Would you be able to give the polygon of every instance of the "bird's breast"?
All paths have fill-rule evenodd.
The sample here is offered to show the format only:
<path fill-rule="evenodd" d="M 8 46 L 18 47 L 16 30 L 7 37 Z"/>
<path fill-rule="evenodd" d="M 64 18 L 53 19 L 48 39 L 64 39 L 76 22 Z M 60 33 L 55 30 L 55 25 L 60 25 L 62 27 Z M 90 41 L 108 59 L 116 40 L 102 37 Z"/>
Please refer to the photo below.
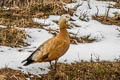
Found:
<path fill-rule="evenodd" d="M 49 57 L 50 60 L 54 60 L 59 58 L 65 54 L 68 49 L 70 44 L 68 42 L 64 41 L 55 47 L 53 48 L 55 49 L 52 49 L 50 54 Z M 58 44 L 58 43 L 57 42 L 57 44 Z M 56 45 L 56 44 L 55 43 L 55 45 Z"/>

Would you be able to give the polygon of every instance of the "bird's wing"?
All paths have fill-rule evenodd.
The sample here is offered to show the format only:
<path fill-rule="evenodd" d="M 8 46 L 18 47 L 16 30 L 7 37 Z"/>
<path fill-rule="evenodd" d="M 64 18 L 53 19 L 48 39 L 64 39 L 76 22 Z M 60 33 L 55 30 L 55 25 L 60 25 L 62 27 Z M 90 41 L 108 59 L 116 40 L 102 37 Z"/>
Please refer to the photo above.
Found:
<path fill-rule="evenodd" d="M 41 59 L 39 58 L 43 59 L 48 57 L 51 45 L 52 41 L 53 43 L 53 38 L 51 38 L 46 41 L 35 50 L 30 56 L 32 60 L 37 61 L 39 60 L 37 59 Z"/>
<path fill-rule="evenodd" d="M 28 61 L 24 64 L 27 65 L 28 65 L 36 61 L 38 61 L 36 60 L 40 57 L 46 58 L 49 53 L 49 50 L 44 50 L 49 46 L 49 45 L 51 41 L 53 38 L 51 38 L 46 41 L 35 50 L 28 58 L 22 61 L 22 63 L 26 61 Z M 48 46 L 46 46 L 47 44 Z"/>
<path fill-rule="evenodd" d="M 43 45 L 41 45 L 34 53 L 33 51 L 32 59 L 36 61 L 48 59 L 48 57 L 53 51 L 58 50 L 61 46 L 62 48 L 63 42 L 64 41 L 62 41 L 57 38 L 52 38 L 43 43 Z"/>

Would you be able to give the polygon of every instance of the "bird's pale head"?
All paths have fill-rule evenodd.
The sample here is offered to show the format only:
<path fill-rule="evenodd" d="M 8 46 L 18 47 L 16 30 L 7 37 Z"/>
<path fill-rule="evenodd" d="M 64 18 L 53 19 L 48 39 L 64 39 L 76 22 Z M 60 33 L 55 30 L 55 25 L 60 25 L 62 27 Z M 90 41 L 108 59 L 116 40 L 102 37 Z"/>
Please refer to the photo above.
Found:
<path fill-rule="evenodd" d="M 64 28 L 66 28 L 68 25 L 68 21 L 70 20 L 71 16 L 68 14 L 63 14 L 60 18 L 58 23 L 61 29 Z"/>

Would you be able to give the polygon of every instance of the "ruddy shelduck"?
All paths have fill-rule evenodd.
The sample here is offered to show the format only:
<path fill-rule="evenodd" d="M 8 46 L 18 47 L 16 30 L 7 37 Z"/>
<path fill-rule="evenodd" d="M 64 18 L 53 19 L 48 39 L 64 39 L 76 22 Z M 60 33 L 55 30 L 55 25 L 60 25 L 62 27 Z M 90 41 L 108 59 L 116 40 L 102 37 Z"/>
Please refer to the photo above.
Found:
<path fill-rule="evenodd" d="M 28 58 L 23 61 L 22 62 L 22 63 L 26 61 L 27 62 L 23 65 L 25 66 L 35 62 L 50 62 L 51 67 L 53 68 L 51 64 L 51 61 L 55 60 L 55 68 L 56 70 L 56 65 L 59 58 L 65 54 L 68 49 L 70 45 L 70 41 L 69 34 L 66 29 L 67 29 L 68 25 L 68 21 L 71 19 L 70 15 L 66 14 L 63 14 L 60 18 L 58 23 L 60 28 L 60 30 L 59 34 L 54 37 L 49 39 L 46 41 L 31 54 Z"/>

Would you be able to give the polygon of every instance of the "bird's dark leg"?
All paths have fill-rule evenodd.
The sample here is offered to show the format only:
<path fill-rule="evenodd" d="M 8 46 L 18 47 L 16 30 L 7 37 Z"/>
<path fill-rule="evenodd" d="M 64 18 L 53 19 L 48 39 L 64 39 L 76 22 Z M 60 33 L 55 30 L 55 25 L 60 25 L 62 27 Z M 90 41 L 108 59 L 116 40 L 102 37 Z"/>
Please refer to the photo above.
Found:
<path fill-rule="evenodd" d="M 55 60 L 55 71 L 57 67 L 57 61 L 59 60 Z"/>
<path fill-rule="evenodd" d="M 50 60 L 50 64 L 52 70 L 53 69 L 52 62 Z"/>

